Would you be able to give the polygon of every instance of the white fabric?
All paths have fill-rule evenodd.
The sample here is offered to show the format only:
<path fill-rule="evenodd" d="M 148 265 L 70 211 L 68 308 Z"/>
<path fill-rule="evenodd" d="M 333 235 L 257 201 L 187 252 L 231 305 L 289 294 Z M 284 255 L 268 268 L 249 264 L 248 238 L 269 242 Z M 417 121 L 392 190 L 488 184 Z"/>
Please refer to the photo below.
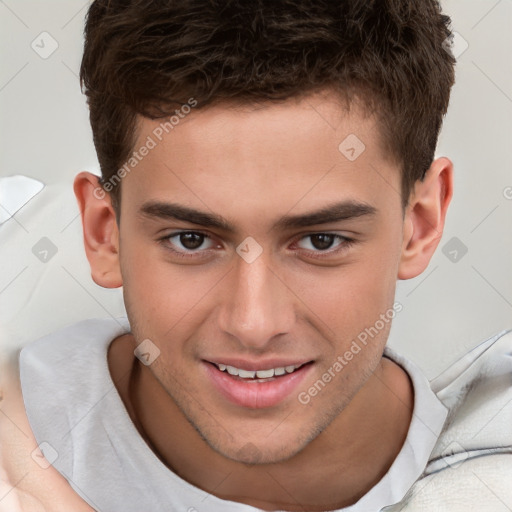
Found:
<path fill-rule="evenodd" d="M 53 464 L 69 481 L 78 494 L 94 508 L 102 512 L 152 510 L 190 510 L 214 512 L 255 512 L 257 508 L 215 497 L 190 484 L 168 469 L 149 448 L 132 423 L 110 376 L 106 356 L 108 345 L 116 337 L 130 330 L 126 317 L 115 320 L 88 320 L 47 336 L 23 348 L 20 357 L 20 374 L 27 415 L 38 443 L 48 442 L 58 455 Z M 479 455 L 499 446 L 502 454 L 510 453 L 511 435 L 505 424 L 486 426 L 481 433 L 476 431 L 479 426 L 470 422 L 472 415 L 488 422 L 495 407 L 504 407 L 505 400 L 512 402 L 511 333 L 502 333 L 473 350 L 463 364 L 457 364 L 434 383 L 435 395 L 426 379 L 414 364 L 387 348 L 384 354 L 399 364 L 408 372 L 414 385 L 415 401 L 412 420 L 404 446 L 388 472 L 379 483 L 355 504 L 342 510 L 346 512 L 364 512 L 417 510 L 409 507 L 422 496 L 420 484 L 434 478 L 443 482 L 454 475 L 439 479 L 435 475 L 447 473 L 441 469 L 467 466 L 467 461 L 459 466 L 453 457 L 488 459 Z M 495 402 L 490 409 L 484 399 L 501 377 L 500 392 L 489 401 Z M 475 403 L 465 403 L 470 390 L 476 391 L 484 385 Z M 432 491 L 443 488 L 438 484 L 429 487 Z"/>
<path fill-rule="evenodd" d="M 122 288 L 106 289 L 96 285 L 91 278 L 91 271 L 84 249 L 82 226 L 77 202 L 73 193 L 73 180 L 63 182 L 49 183 L 10 219 L 0 225 L 0 363 L 15 364 L 20 350 L 35 339 L 87 318 L 101 317 L 107 313 L 115 317 L 126 316 Z M 43 262 L 40 254 L 34 253 L 34 247 L 43 238 L 48 238 L 58 251 L 50 258 Z M 2 181 L 0 188 L 4 190 Z"/>
<path fill-rule="evenodd" d="M 11 218 L 19 210 L 33 198 L 37 194 L 42 190 L 44 184 L 39 181 L 29 177 L 21 175 L 14 175 L 0 178 L 0 224 Z"/>
<path fill-rule="evenodd" d="M 434 511 L 465 512 L 471 511 L 486 512 L 510 512 L 512 508 L 512 330 L 500 333 L 481 343 L 442 374 L 431 382 L 431 387 L 449 410 L 448 418 L 422 477 L 411 488 L 402 502 L 385 510 L 389 512 L 430 512 Z"/>

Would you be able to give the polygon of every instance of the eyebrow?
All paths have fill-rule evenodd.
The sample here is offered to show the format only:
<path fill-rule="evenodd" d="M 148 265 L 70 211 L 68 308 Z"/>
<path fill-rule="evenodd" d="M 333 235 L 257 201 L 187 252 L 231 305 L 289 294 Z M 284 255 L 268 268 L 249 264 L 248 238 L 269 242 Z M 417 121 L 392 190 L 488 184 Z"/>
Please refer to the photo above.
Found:
<path fill-rule="evenodd" d="M 376 208 L 366 203 L 350 200 L 328 205 L 318 210 L 294 215 L 285 215 L 276 221 L 271 230 L 283 230 L 320 225 L 366 216 L 374 216 L 377 212 Z M 230 233 L 237 234 L 237 229 L 220 215 L 197 210 L 180 204 L 155 201 L 151 201 L 142 205 L 139 212 L 144 216 L 152 218 L 178 220 L 206 227 L 215 228 Z"/>

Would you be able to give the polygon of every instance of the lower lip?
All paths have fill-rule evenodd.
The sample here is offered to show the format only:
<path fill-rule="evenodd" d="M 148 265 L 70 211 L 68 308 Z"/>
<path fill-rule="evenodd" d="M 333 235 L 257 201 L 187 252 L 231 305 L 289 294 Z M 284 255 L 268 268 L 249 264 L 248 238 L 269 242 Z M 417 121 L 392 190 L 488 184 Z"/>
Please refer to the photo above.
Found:
<path fill-rule="evenodd" d="M 234 378 L 225 371 L 220 371 L 214 363 L 204 362 L 207 373 L 216 389 L 225 397 L 234 404 L 247 408 L 258 409 L 271 407 L 280 403 L 293 392 L 304 379 L 311 369 L 313 365 L 308 363 L 291 373 L 276 377 L 270 381 L 262 382 L 246 381 Z"/>

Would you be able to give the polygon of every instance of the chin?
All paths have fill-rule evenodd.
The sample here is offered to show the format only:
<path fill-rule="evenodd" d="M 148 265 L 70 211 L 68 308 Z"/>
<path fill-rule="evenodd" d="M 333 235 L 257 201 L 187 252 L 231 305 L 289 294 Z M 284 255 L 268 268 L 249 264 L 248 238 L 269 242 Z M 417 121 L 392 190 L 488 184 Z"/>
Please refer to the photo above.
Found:
<path fill-rule="evenodd" d="M 273 464 L 284 462 L 292 458 L 296 455 L 307 445 L 306 441 L 301 442 L 298 438 L 294 443 L 290 441 L 290 435 L 286 435 L 285 441 L 277 437 L 271 442 L 269 442 L 269 436 L 265 436 L 259 441 L 249 441 L 245 440 L 238 443 L 227 446 L 220 442 L 213 443 L 206 439 L 211 448 L 223 456 L 236 462 L 252 465 Z"/>

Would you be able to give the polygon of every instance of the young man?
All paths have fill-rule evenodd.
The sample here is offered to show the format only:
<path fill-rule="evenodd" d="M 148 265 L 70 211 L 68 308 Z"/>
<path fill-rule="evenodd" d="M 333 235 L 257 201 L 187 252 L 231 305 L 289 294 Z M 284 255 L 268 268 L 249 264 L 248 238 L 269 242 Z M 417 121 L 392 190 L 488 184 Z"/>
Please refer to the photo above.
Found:
<path fill-rule="evenodd" d="M 394 300 L 396 280 L 416 277 L 426 268 L 440 240 L 453 187 L 452 162 L 433 155 L 454 78 L 454 60 L 447 47 L 449 21 L 434 0 L 374 2 L 352 1 L 316 2 L 93 2 L 88 14 L 81 71 L 102 177 L 79 173 L 74 187 L 82 216 L 85 248 L 95 283 L 108 289 L 122 286 L 128 318 L 86 321 L 32 343 L 20 353 L 21 386 L 26 412 L 40 451 L 35 454 L 59 472 L 52 475 L 77 511 L 86 507 L 101 511 L 181 510 L 185 511 L 322 510 L 467 510 L 477 502 L 479 511 L 512 505 L 510 489 L 512 439 L 511 334 L 501 333 L 482 344 L 431 384 L 411 362 L 386 347 L 392 319 L 402 306 Z M 79 505 L 63 480 L 84 500 Z"/>

